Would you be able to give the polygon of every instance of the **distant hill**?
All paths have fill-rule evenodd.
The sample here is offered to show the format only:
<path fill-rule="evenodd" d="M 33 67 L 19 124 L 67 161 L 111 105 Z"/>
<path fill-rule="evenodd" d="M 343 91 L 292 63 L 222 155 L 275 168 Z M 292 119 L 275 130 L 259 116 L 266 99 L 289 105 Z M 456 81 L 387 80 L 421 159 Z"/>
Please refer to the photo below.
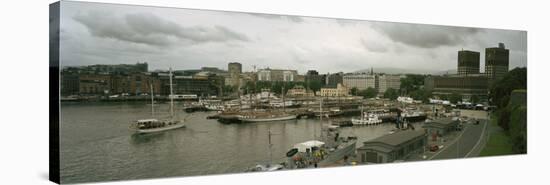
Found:
<path fill-rule="evenodd" d="M 440 71 L 432 70 L 414 69 L 394 68 L 374 68 L 374 72 L 377 73 L 396 74 L 428 74 L 435 75 L 452 74 L 456 73 L 456 70 L 450 70 Z M 365 69 L 356 71 L 355 72 L 359 73 L 364 73 L 362 72 L 368 73 L 372 70 L 370 69 Z"/>

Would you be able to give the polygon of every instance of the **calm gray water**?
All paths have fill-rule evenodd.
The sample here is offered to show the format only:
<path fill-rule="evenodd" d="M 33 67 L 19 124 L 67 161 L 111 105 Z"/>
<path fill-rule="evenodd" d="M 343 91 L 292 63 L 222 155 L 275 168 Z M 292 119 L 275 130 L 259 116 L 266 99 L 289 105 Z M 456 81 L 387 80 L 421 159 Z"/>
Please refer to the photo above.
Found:
<path fill-rule="evenodd" d="M 62 103 L 61 108 L 60 139 L 61 159 L 61 179 L 63 183 L 68 183 L 178 176 L 186 176 L 242 172 L 247 168 L 259 163 L 269 162 L 268 130 L 271 130 L 273 160 L 282 160 L 286 153 L 295 143 L 304 142 L 320 135 L 321 125 L 319 120 L 312 119 L 262 123 L 233 124 L 227 125 L 219 123 L 215 120 L 207 120 L 206 116 L 216 114 L 212 112 L 206 113 L 202 112 L 192 113 L 188 118 L 186 123 L 187 127 L 155 134 L 145 135 L 135 135 L 129 128 L 129 124 L 138 119 L 151 118 L 151 106 L 144 103 Z M 359 140 L 357 148 L 361 146 L 362 142 L 386 134 L 393 128 L 393 124 L 382 124 L 377 126 L 341 128 L 341 136 L 357 136 Z M 168 104 L 156 104 L 156 113 L 168 114 Z M 177 107 L 177 116 L 181 118 L 188 116 L 181 107 Z"/>

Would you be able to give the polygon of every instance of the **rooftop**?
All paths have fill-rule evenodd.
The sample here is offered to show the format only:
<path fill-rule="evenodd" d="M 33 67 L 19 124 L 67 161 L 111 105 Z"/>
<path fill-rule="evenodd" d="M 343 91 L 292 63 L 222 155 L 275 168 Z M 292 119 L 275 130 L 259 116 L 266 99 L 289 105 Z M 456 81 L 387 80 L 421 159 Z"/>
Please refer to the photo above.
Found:
<path fill-rule="evenodd" d="M 396 132 L 392 134 L 385 135 L 365 142 L 366 145 L 366 143 L 375 142 L 380 142 L 394 146 L 395 146 L 413 139 L 421 136 L 425 134 L 425 130 L 423 129 L 417 129 L 415 130 L 409 130 Z"/>
<path fill-rule="evenodd" d="M 451 118 L 442 118 L 444 119 L 439 119 L 433 120 L 427 123 L 435 124 L 448 125 L 452 123 L 458 122 L 459 121 Z"/>

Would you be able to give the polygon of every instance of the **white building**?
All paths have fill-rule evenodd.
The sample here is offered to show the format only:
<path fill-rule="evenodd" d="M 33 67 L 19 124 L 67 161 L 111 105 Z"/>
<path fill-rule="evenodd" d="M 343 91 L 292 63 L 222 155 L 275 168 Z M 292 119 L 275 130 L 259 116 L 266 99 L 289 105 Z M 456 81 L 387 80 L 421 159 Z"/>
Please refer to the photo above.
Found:
<path fill-rule="evenodd" d="M 348 96 L 349 96 L 349 91 L 350 89 L 344 85 L 343 85 L 339 83 L 336 88 L 321 88 L 320 91 L 319 95 L 322 96 L 331 97 Z"/>
<path fill-rule="evenodd" d="M 266 68 L 268 69 L 262 69 L 257 72 L 259 82 L 260 81 L 285 81 L 289 82 L 298 81 L 298 74 L 296 70 L 288 70 L 276 69 L 272 69 Z"/>
<path fill-rule="evenodd" d="M 359 90 L 364 90 L 370 88 L 368 87 L 375 88 L 376 88 L 376 77 L 375 75 L 365 74 L 345 74 L 343 77 L 343 84 L 349 88 L 356 88 Z"/>
<path fill-rule="evenodd" d="M 382 75 L 378 77 L 379 83 L 378 93 L 384 93 L 387 89 L 391 88 L 397 90 L 401 89 L 400 88 L 401 81 L 402 76 L 396 75 Z"/>

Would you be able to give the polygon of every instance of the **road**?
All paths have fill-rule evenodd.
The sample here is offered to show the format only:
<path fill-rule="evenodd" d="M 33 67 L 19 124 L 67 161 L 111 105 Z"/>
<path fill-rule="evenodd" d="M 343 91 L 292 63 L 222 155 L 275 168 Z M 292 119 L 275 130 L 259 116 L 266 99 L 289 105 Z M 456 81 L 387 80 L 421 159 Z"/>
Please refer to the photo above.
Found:
<path fill-rule="evenodd" d="M 439 151 L 435 154 L 430 159 L 434 160 L 443 159 L 450 159 L 457 158 L 472 157 L 473 154 L 470 152 L 477 146 L 482 135 L 484 129 L 487 123 L 487 120 L 480 120 L 480 124 L 476 125 L 470 123 L 466 124 L 463 132 L 451 145 L 445 146 Z"/>

